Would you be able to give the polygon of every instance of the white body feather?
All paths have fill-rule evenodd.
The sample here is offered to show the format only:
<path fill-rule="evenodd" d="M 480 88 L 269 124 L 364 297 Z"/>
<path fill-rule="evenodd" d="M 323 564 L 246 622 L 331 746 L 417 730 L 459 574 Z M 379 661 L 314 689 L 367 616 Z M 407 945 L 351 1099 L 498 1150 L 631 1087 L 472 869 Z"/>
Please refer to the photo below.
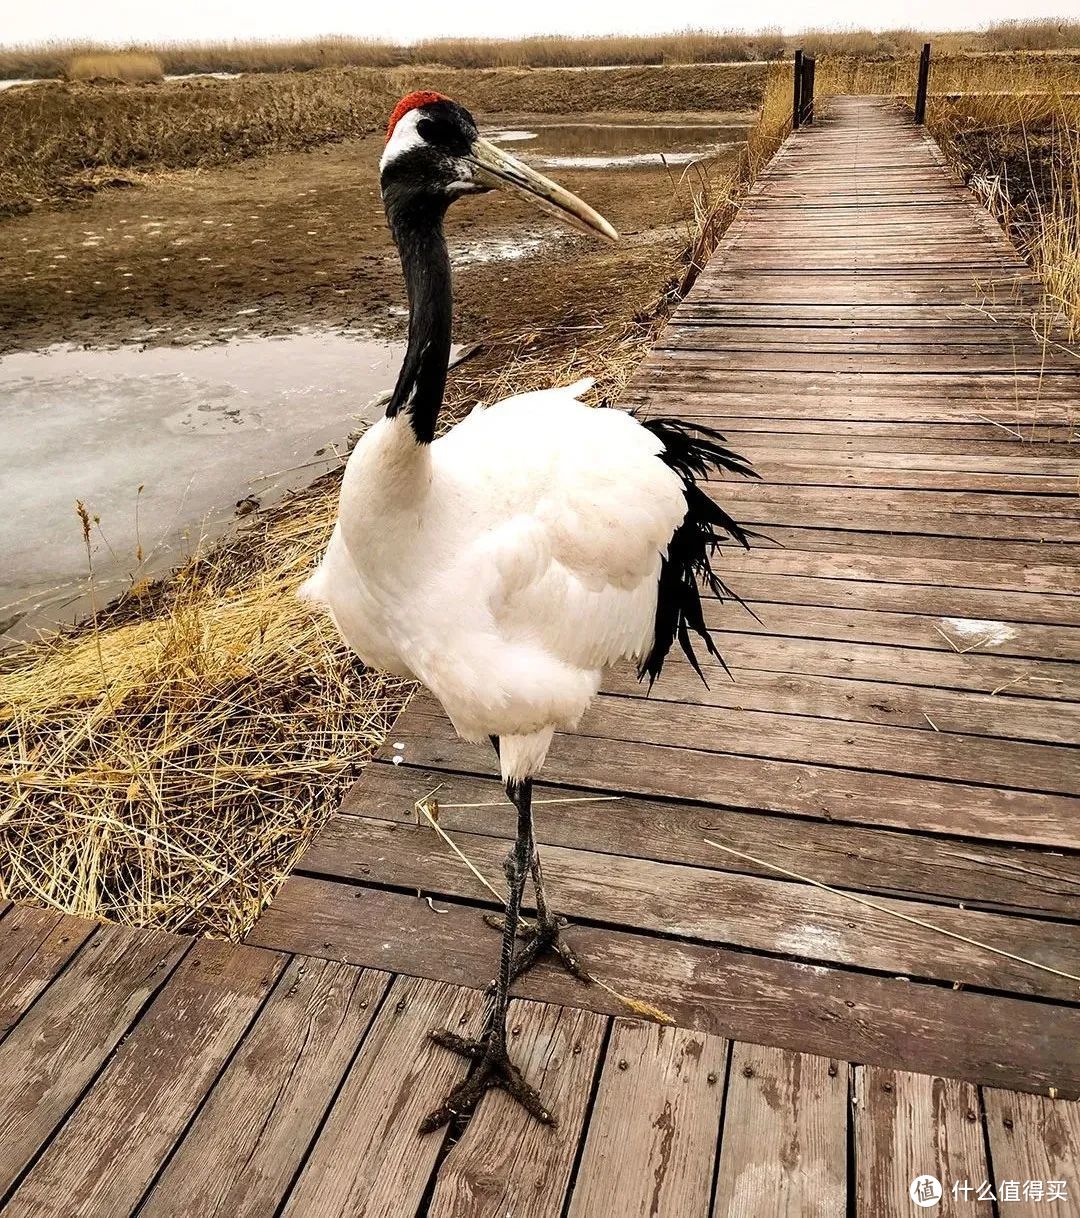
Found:
<path fill-rule="evenodd" d="M 489 408 L 478 407 L 449 433 L 426 447 L 417 443 L 405 412 L 374 424 L 355 447 L 344 474 L 339 519 L 321 564 L 300 593 L 328 609 L 345 641 L 367 664 L 421 681 L 439 699 L 459 734 L 472 742 L 500 736 L 503 777 L 520 780 L 541 768 L 555 730 L 574 728 L 598 689 L 604 668 L 620 659 L 645 656 L 653 642 L 661 559 L 688 506 L 680 477 L 661 460 L 659 440 L 624 411 L 591 408 L 576 400 L 589 383 L 517 396 Z"/>

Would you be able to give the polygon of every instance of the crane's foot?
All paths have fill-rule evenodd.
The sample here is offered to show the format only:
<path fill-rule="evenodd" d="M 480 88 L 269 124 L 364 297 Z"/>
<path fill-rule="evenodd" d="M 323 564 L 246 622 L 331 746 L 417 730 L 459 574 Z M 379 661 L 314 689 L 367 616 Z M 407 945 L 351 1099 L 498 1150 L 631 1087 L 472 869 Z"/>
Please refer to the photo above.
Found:
<path fill-rule="evenodd" d="M 512 1062 L 507 1053 L 504 1036 L 489 1032 L 479 1039 L 467 1039 L 447 1030 L 435 1029 L 429 1035 L 434 1042 L 474 1061 L 476 1065 L 468 1077 L 454 1088 L 439 1107 L 428 1114 L 419 1127 L 419 1133 L 424 1134 L 439 1128 L 461 1114 L 471 1112 L 490 1087 L 501 1087 L 541 1123 L 551 1125 L 556 1123 L 556 1117 L 546 1106 L 537 1091 L 525 1081 L 520 1071 Z"/>
<path fill-rule="evenodd" d="M 526 973 L 547 955 L 555 956 L 566 970 L 583 982 L 590 983 L 593 978 L 574 950 L 563 937 L 561 932 L 568 924 L 566 919 L 555 915 L 549 915 L 543 919 L 538 918 L 532 925 L 518 928 L 517 937 L 527 940 L 516 956 L 511 967 L 511 982 Z M 484 921 L 490 926 L 500 931 L 504 930 L 504 919 L 496 915 L 484 915 Z"/>

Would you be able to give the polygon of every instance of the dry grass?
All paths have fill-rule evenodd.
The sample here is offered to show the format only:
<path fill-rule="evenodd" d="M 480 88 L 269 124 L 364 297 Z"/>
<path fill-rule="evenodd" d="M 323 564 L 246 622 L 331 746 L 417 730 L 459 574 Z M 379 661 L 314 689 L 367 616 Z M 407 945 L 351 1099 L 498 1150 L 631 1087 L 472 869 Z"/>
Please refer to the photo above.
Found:
<path fill-rule="evenodd" d="M 105 622 L 6 657 L 0 675 L 0 776 L 5 896 L 36 901 L 77 914 L 169 928 L 234 934 L 251 923 L 276 882 L 301 851 L 381 735 L 404 697 L 403 683 L 360 671 L 325 624 L 304 611 L 291 593 L 325 536 L 332 516 L 332 494 L 307 494 L 200 562 L 194 561 L 156 594 L 151 612 L 121 605 L 115 624 Z"/>
<path fill-rule="evenodd" d="M 128 83 L 144 83 L 161 81 L 164 75 L 164 68 L 160 56 L 149 52 L 122 51 L 115 52 L 74 55 L 66 64 L 64 74 L 67 79 L 75 81 L 98 81 Z"/>
<path fill-rule="evenodd" d="M 1080 98 L 1049 92 L 1022 96 L 972 95 L 935 100 L 928 110 L 928 125 L 951 162 L 1010 234 L 1046 286 L 1056 321 L 1063 321 L 1070 340 L 1080 336 Z"/>
<path fill-rule="evenodd" d="M 1080 22 L 1054 18 L 1006 20 L 989 26 L 985 33 L 986 49 L 997 51 L 1076 49 L 1080 44 Z"/>
<path fill-rule="evenodd" d="M 1023 94 L 1059 95 L 1080 90 L 1080 55 L 1079 51 L 1065 54 L 1018 53 L 1006 56 L 977 56 L 933 53 L 929 91 L 932 97 L 989 93 L 1004 96 Z M 881 94 L 913 99 L 917 80 L 917 53 L 885 62 L 877 62 L 854 56 L 831 56 L 820 59 L 817 64 L 815 94 L 822 99 L 834 94 Z"/>
<path fill-rule="evenodd" d="M 943 52 L 965 52 L 1055 49 L 1080 47 L 1080 23 L 1046 19 L 1003 22 L 981 31 L 940 34 L 914 30 L 825 29 L 786 34 L 771 27 L 754 33 L 693 29 L 668 34 L 579 37 L 552 35 L 505 39 L 438 38 L 405 45 L 351 37 L 329 37 L 290 42 L 240 41 L 229 43 L 194 43 L 159 46 L 114 47 L 58 43 L 0 48 L 0 78 L 61 77 L 71 56 L 125 50 L 159 55 L 168 74 L 211 72 L 282 72 L 346 66 L 377 68 L 424 65 L 458 68 L 528 67 L 533 68 L 717 63 L 774 60 L 788 56 L 801 44 L 814 54 L 847 55 L 885 59 L 917 50 L 930 37 Z"/>
<path fill-rule="evenodd" d="M 220 164 L 266 152 L 303 148 L 381 130 L 395 101 L 412 88 L 436 88 L 482 114 L 503 111 L 534 113 L 591 112 L 616 109 L 656 112 L 667 110 L 750 110 L 760 102 L 766 68 L 722 66 L 616 69 L 605 72 L 493 70 L 327 68 L 319 71 L 170 82 L 147 88 L 49 83 L 0 93 L 0 214 L 24 211 L 44 201 L 80 196 L 101 180 L 128 172 Z"/>

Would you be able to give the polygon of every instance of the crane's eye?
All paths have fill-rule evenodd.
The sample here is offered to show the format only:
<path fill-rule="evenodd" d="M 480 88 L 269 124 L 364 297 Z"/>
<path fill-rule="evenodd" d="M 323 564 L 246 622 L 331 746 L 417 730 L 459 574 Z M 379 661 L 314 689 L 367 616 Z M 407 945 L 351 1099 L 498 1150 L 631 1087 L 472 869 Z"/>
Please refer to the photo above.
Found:
<path fill-rule="evenodd" d="M 439 104 L 425 111 L 417 122 L 417 132 L 429 146 L 452 158 L 462 157 L 467 154 L 476 135 L 475 125 L 465 110 L 449 104 Z"/>
<path fill-rule="evenodd" d="M 418 121 L 417 128 L 418 134 L 427 142 L 436 146 L 450 148 L 453 144 L 461 142 L 462 134 L 457 124 L 447 118 L 425 116 Z"/>

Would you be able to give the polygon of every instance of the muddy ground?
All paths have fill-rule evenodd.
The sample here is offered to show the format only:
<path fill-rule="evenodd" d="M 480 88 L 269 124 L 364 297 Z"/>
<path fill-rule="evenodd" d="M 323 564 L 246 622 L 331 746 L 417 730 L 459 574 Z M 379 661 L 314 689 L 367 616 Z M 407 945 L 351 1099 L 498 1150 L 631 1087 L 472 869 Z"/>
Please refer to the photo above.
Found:
<path fill-rule="evenodd" d="M 212 170 L 180 170 L 148 176 L 132 187 L 107 189 L 83 203 L 40 211 L 0 223 L 0 353 L 63 342 L 98 345 L 124 342 L 187 343 L 248 333 L 277 334 L 302 326 L 332 326 L 399 335 L 406 321 L 400 272 L 379 202 L 377 170 L 381 139 L 368 137 L 303 152 L 278 154 Z M 634 313 L 648 304 L 673 274 L 691 217 L 689 181 L 696 171 L 680 166 L 549 170 L 608 217 L 624 238 L 613 248 L 567 230 L 516 200 L 497 194 L 469 200 L 452 207 L 446 228 L 456 266 L 459 332 L 470 337 Z M 494 115 L 483 118 L 488 129 L 531 127 L 534 115 Z M 730 123 L 733 115 L 649 116 L 649 121 Z M 526 248 L 507 258 L 502 243 L 522 236 Z M 626 115 L 576 116 L 581 121 L 619 122 Z"/>

